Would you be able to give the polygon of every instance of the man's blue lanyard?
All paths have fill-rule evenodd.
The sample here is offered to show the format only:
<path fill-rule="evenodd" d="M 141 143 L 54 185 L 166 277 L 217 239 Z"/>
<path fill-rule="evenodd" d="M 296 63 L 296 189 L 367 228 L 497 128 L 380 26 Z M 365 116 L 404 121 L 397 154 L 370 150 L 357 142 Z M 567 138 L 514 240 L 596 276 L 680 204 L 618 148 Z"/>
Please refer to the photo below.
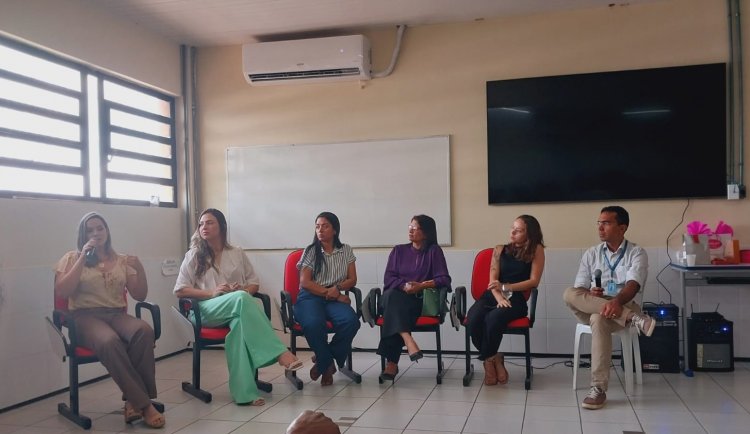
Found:
<path fill-rule="evenodd" d="M 610 281 L 608 285 L 608 294 L 612 290 L 617 291 L 614 287 L 616 285 L 615 278 L 615 269 L 619 264 L 623 257 L 626 251 L 628 245 L 628 241 L 626 240 L 624 245 L 623 245 L 622 249 L 613 266 L 610 262 L 606 250 L 603 254 L 606 264 L 610 271 Z"/>

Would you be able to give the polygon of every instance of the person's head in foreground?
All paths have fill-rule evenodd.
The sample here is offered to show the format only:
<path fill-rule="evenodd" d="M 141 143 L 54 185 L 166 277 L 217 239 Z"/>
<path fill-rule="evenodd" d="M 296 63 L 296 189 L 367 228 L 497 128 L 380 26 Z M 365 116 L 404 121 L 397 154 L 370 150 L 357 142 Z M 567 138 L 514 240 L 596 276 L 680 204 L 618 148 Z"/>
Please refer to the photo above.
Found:
<path fill-rule="evenodd" d="M 296 417 L 292 422 L 287 429 L 286 434 L 340 434 L 340 430 L 337 424 L 332 421 L 332 419 L 326 416 L 321 412 L 306 410 Z"/>

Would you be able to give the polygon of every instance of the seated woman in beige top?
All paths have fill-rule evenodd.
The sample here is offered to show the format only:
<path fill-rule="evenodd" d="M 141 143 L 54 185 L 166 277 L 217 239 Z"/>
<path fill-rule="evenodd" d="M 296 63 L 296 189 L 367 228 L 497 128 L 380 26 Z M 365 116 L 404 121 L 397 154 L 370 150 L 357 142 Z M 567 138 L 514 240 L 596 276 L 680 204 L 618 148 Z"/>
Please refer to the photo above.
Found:
<path fill-rule="evenodd" d="M 108 225 L 102 216 L 93 212 L 85 215 L 79 223 L 77 250 L 66 253 L 56 265 L 54 290 L 58 297 L 67 298 L 72 319 L 75 323 L 78 341 L 96 354 L 122 392 L 126 401 L 124 410 L 125 422 L 129 423 L 141 418 L 148 427 L 159 428 L 165 425 L 165 417 L 151 404 L 151 399 L 156 397 L 154 346 L 155 338 L 153 329 L 146 322 L 126 314 L 125 290 L 137 301 L 143 301 L 147 297 L 148 288 L 144 269 L 137 257 L 115 253 L 113 249 Z"/>

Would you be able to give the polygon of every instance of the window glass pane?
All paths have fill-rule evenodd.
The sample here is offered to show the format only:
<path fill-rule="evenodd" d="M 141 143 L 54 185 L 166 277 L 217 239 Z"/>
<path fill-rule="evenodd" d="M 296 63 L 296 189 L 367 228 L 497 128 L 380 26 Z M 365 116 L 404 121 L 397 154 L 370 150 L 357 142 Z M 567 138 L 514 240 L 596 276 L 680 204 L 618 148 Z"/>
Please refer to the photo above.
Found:
<path fill-rule="evenodd" d="M 107 166 L 109 171 L 114 172 L 156 177 L 167 179 L 171 178 L 171 167 L 167 165 L 152 162 L 116 156 L 111 158 Z"/>
<path fill-rule="evenodd" d="M 117 133 L 112 133 L 110 136 L 110 146 L 115 149 L 119 149 L 149 155 L 167 158 L 170 158 L 172 153 L 170 145 L 152 141 Z"/>
<path fill-rule="evenodd" d="M 64 113 L 79 116 L 79 100 L 68 96 L 9 80 L 0 78 L 0 98 L 4 98 L 9 100 L 23 103 Z"/>
<path fill-rule="evenodd" d="M 0 40 L 0 68 L 12 72 L 42 81 L 77 91 L 81 91 L 81 73 L 77 70 L 40 58 L 19 51 L 3 45 Z"/>
<path fill-rule="evenodd" d="M 170 137 L 170 126 L 168 123 L 164 123 L 150 119 L 116 110 L 110 110 L 110 123 L 115 126 L 119 126 L 125 128 L 163 137 Z"/>
<path fill-rule="evenodd" d="M 155 184 L 118 180 L 107 179 L 106 184 L 107 197 L 111 199 L 124 199 L 152 201 L 152 196 L 157 196 L 160 203 L 172 203 L 173 191 L 173 187 Z"/>
<path fill-rule="evenodd" d="M 76 141 L 80 141 L 80 126 L 77 124 L 50 118 L 38 115 L 6 108 L 0 106 L 0 127 L 16 130 Z"/>
<path fill-rule="evenodd" d="M 0 166 L 0 190 L 2 190 L 67 195 L 83 196 L 83 178 L 81 175 L 67 174 L 45 171 Z"/>
<path fill-rule="evenodd" d="M 80 167 L 80 151 L 75 149 L 23 140 L 0 136 L 0 156 L 8 158 L 12 158 L 36 162 L 40 162 L 75 167 Z"/>
<path fill-rule="evenodd" d="M 103 85 L 104 91 L 104 99 L 152 113 L 167 117 L 171 116 L 170 106 L 169 102 L 145 93 L 108 81 L 104 81 Z"/>

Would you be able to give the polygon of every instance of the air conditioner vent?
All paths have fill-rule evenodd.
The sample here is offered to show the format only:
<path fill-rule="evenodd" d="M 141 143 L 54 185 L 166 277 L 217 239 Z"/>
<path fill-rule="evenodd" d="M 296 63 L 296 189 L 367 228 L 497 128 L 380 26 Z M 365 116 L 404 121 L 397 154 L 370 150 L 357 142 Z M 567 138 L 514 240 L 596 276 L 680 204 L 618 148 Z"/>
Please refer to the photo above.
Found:
<path fill-rule="evenodd" d="M 297 79 L 331 77 L 354 76 L 359 76 L 361 71 L 357 68 L 336 68 L 338 69 L 315 70 L 290 72 L 270 73 L 248 74 L 249 77 L 252 82 L 261 81 L 294 80 Z"/>

